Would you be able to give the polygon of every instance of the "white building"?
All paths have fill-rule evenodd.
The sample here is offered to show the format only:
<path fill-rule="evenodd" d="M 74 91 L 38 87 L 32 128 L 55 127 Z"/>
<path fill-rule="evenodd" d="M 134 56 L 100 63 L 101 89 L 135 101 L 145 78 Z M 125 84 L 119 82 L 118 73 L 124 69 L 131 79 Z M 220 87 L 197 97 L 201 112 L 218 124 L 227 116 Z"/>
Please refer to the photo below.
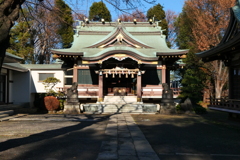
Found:
<path fill-rule="evenodd" d="M 56 85 L 56 89 L 64 87 L 64 72 L 61 68 L 62 64 L 19 64 L 23 59 L 17 56 L 7 53 L 5 57 L 1 72 L 0 79 L 0 104 L 11 104 L 22 105 L 33 106 L 33 102 L 35 98 L 36 93 L 42 93 L 46 92 L 42 83 L 42 81 L 48 77 L 53 77 L 58 78 L 61 82 Z"/>

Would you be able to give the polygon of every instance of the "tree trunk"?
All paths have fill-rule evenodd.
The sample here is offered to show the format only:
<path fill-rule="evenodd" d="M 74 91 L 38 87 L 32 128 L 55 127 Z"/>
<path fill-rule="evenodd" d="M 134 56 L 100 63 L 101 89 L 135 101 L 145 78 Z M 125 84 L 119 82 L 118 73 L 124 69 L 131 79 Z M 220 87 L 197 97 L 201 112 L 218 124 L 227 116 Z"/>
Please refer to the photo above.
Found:
<path fill-rule="evenodd" d="M 216 60 L 210 63 L 213 65 L 214 72 L 213 72 L 215 87 L 215 98 L 221 98 L 222 94 L 222 90 L 224 86 L 228 80 L 228 68 L 225 66 L 224 66 L 222 61 L 220 60 Z"/>
<path fill-rule="evenodd" d="M 20 7 L 25 0 L 5 0 L 1 2 L 0 3 L 0 41 L 0 70 L 1 72 L 2 65 L 6 52 L 6 50 L 9 46 L 9 41 L 10 37 L 9 33 L 11 28 L 14 24 L 14 21 L 18 19 Z"/>

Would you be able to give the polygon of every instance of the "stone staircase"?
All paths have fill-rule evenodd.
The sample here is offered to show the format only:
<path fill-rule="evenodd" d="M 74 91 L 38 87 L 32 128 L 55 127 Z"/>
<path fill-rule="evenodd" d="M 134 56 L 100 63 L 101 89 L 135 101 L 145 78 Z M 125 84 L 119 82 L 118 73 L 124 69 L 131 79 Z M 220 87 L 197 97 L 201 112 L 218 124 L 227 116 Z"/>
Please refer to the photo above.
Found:
<path fill-rule="evenodd" d="M 13 115 L 14 111 L 12 110 L 2 110 L 4 111 L 0 111 L 0 121 L 3 121 L 8 120 L 11 115 Z"/>
<path fill-rule="evenodd" d="M 154 104 L 145 104 L 137 102 L 137 97 L 135 96 L 105 96 L 103 102 L 91 104 L 83 104 L 84 112 L 97 113 L 142 113 L 149 109 L 150 108 L 156 108 L 156 109 L 150 109 L 151 111 L 148 112 L 156 112 L 158 107 Z"/>
<path fill-rule="evenodd" d="M 142 105 L 140 104 L 103 104 L 103 106 L 102 104 L 98 110 L 101 113 L 142 113 Z"/>
<path fill-rule="evenodd" d="M 137 96 L 105 96 L 104 98 L 104 102 L 100 104 L 102 104 L 103 105 L 99 108 L 100 110 L 98 111 L 105 113 L 141 113 L 142 111 L 142 105 L 137 103 Z"/>

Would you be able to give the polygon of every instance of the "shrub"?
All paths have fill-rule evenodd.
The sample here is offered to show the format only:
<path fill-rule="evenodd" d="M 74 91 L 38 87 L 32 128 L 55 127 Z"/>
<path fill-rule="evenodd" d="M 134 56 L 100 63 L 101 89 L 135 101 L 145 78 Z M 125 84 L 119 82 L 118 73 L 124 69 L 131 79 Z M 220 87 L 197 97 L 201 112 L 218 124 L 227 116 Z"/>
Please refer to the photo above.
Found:
<path fill-rule="evenodd" d="M 198 106 L 194 107 L 194 110 L 196 114 L 203 114 L 207 113 L 207 112 L 206 108 L 205 108 L 201 106 Z"/>
<path fill-rule="evenodd" d="M 59 99 L 60 105 L 60 110 L 63 110 L 64 108 L 64 101 L 66 100 L 62 99 Z"/>
<path fill-rule="evenodd" d="M 51 111 L 58 110 L 60 106 L 60 102 L 59 101 L 56 97 L 52 96 L 46 96 L 48 97 L 44 97 L 44 100 L 45 106 L 48 111 Z"/>
<path fill-rule="evenodd" d="M 56 84 L 62 82 L 58 79 L 54 77 L 49 77 L 47 78 L 44 80 L 43 79 L 43 84 L 47 93 L 47 96 L 55 96 L 56 93 L 54 89 L 55 85 L 58 85 Z"/>
<path fill-rule="evenodd" d="M 181 111 L 182 109 L 181 110 L 181 105 L 179 103 L 176 107 L 176 111 Z"/>

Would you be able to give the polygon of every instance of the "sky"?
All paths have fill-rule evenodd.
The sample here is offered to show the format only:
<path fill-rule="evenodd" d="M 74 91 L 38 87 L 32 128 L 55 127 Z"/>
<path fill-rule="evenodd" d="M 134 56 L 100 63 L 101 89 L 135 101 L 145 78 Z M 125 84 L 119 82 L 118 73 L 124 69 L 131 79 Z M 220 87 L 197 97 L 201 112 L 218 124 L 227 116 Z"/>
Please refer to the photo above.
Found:
<path fill-rule="evenodd" d="M 146 14 L 147 10 L 155 5 L 159 3 L 163 6 L 165 11 L 170 10 L 177 12 L 175 13 L 180 13 L 182 10 L 183 5 L 185 0 L 155 0 L 157 1 L 153 4 L 144 3 L 144 0 L 139 0 L 143 3 L 142 4 L 138 4 L 138 9 L 142 11 Z M 86 14 L 88 14 L 89 9 L 93 2 L 98 2 L 101 0 L 80 0 L 82 1 L 74 0 L 65 0 L 70 6 L 73 10 Z M 122 12 L 117 11 L 114 7 L 105 1 L 104 2 L 107 6 L 107 7 L 110 11 L 112 16 L 112 20 L 116 20 L 118 17 L 118 16 L 122 14 Z M 123 7 L 124 6 L 120 4 L 120 6 L 121 6 Z M 111 0 L 107 0 L 110 1 L 111 3 Z M 112 0 L 114 1 L 116 0 Z M 149 1 L 151 0 L 147 0 Z M 131 11 L 130 12 L 131 14 Z"/>

